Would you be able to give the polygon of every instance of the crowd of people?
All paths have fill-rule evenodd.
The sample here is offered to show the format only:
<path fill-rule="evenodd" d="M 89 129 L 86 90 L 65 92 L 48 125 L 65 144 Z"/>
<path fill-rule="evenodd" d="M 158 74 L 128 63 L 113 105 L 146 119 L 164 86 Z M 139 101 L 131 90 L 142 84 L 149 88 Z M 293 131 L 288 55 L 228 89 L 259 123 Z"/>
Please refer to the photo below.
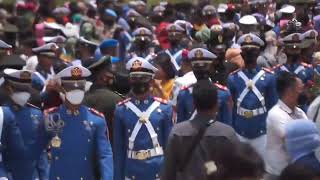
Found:
<path fill-rule="evenodd" d="M 173 4 L 162 1 L 150 7 L 145 1 L 140 0 L 123 3 L 111 0 L 93 0 L 65 1 L 62 5 L 53 0 L 18 0 L 11 4 L 0 4 L 0 180 L 97 180 L 176 180 L 193 180 L 197 179 L 220 180 L 250 179 L 255 180 L 311 180 L 320 179 L 320 163 L 317 152 L 320 145 L 320 34 L 320 0 L 243 0 L 214 4 L 206 0 Z"/>

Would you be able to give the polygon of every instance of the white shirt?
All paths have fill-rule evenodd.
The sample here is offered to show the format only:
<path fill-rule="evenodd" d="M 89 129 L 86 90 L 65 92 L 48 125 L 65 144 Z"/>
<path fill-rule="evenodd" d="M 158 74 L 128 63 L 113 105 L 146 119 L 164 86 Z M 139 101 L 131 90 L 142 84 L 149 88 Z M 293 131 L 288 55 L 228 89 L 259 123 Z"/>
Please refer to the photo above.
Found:
<path fill-rule="evenodd" d="M 188 86 L 197 82 L 197 80 L 193 72 L 194 71 L 191 71 L 187 73 L 181 77 L 175 79 L 173 89 L 173 96 L 172 101 L 171 99 L 173 105 L 175 106 L 177 103 L 177 97 L 181 88 L 185 86 Z"/>
<path fill-rule="evenodd" d="M 310 105 L 308 108 L 307 115 L 310 120 L 315 120 L 313 119 L 317 120 L 315 121 L 319 127 L 320 115 L 320 111 L 318 112 L 317 117 L 315 117 L 319 107 L 320 107 L 320 96 L 318 96 Z"/>
<path fill-rule="evenodd" d="M 268 112 L 267 121 L 267 134 L 266 155 L 265 159 L 266 163 L 266 169 L 268 173 L 275 175 L 280 175 L 281 171 L 288 165 L 289 158 L 285 149 L 284 139 L 285 137 L 285 125 L 289 122 L 296 119 L 307 119 L 306 115 L 301 109 L 296 106 L 293 112 L 283 101 L 279 100 L 277 104 Z"/>

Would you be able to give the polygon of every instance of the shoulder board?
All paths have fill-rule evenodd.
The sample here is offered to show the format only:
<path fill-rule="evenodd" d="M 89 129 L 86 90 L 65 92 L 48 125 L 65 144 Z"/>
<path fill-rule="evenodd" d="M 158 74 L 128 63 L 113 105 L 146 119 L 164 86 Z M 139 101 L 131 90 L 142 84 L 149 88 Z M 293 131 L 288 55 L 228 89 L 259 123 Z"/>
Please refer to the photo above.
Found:
<path fill-rule="evenodd" d="M 154 97 L 154 100 L 162 103 L 167 104 L 169 102 L 166 100 L 158 97 Z"/>
<path fill-rule="evenodd" d="M 217 83 L 214 83 L 215 86 L 222 90 L 227 91 L 229 89 L 227 87 Z"/>
<path fill-rule="evenodd" d="M 37 109 L 41 109 L 40 108 L 30 103 L 27 103 L 27 106 L 32 107 Z"/>
<path fill-rule="evenodd" d="M 90 111 L 94 114 L 103 118 L 104 118 L 104 114 L 100 112 L 93 108 L 89 108 L 89 112 Z"/>
<path fill-rule="evenodd" d="M 234 74 L 241 70 L 240 68 L 236 70 L 231 72 L 230 74 Z"/>
<path fill-rule="evenodd" d="M 305 67 L 311 68 L 312 66 L 313 65 L 302 62 L 301 65 L 303 65 Z"/>
<path fill-rule="evenodd" d="M 117 105 L 122 105 L 127 102 L 131 100 L 131 98 L 128 98 L 124 100 L 119 102 Z"/>
<path fill-rule="evenodd" d="M 46 114 L 51 113 L 57 111 L 58 109 L 58 107 L 51 107 L 53 108 L 45 109 L 44 112 Z"/>
<path fill-rule="evenodd" d="M 263 70 L 269 73 L 274 74 L 274 73 L 275 72 L 270 69 L 266 68 L 262 68 Z"/>
<path fill-rule="evenodd" d="M 185 90 L 190 88 L 193 84 L 190 85 L 181 87 L 180 91 L 181 90 Z"/>

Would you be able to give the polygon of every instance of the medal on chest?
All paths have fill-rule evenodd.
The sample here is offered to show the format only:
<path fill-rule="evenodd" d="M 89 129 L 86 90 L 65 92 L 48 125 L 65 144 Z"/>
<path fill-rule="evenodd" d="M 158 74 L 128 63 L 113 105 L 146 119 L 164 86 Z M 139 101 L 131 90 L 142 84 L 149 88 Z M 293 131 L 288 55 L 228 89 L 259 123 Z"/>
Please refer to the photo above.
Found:
<path fill-rule="evenodd" d="M 57 148 L 61 147 L 61 144 L 62 142 L 58 135 L 54 136 L 51 140 L 51 145 L 52 147 Z"/>
<path fill-rule="evenodd" d="M 63 128 L 65 125 L 64 121 L 61 119 L 60 114 L 56 113 L 57 114 L 52 114 L 48 115 L 45 119 L 45 124 L 47 131 L 53 134 L 54 135 L 50 142 L 51 146 L 54 148 L 60 148 L 62 143 L 62 141 L 60 137 L 59 136 L 60 133 L 62 132 Z"/>

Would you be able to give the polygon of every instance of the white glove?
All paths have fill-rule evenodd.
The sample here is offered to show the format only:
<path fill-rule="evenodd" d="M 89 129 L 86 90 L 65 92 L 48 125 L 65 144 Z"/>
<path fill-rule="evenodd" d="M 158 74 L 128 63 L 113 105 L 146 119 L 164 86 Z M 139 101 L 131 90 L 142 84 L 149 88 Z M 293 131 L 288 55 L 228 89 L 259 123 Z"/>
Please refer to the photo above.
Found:
<path fill-rule="evenodd" d="M 0 180 L 8 180 L 8 178 L 6 177 L 0 177 Z"/>

